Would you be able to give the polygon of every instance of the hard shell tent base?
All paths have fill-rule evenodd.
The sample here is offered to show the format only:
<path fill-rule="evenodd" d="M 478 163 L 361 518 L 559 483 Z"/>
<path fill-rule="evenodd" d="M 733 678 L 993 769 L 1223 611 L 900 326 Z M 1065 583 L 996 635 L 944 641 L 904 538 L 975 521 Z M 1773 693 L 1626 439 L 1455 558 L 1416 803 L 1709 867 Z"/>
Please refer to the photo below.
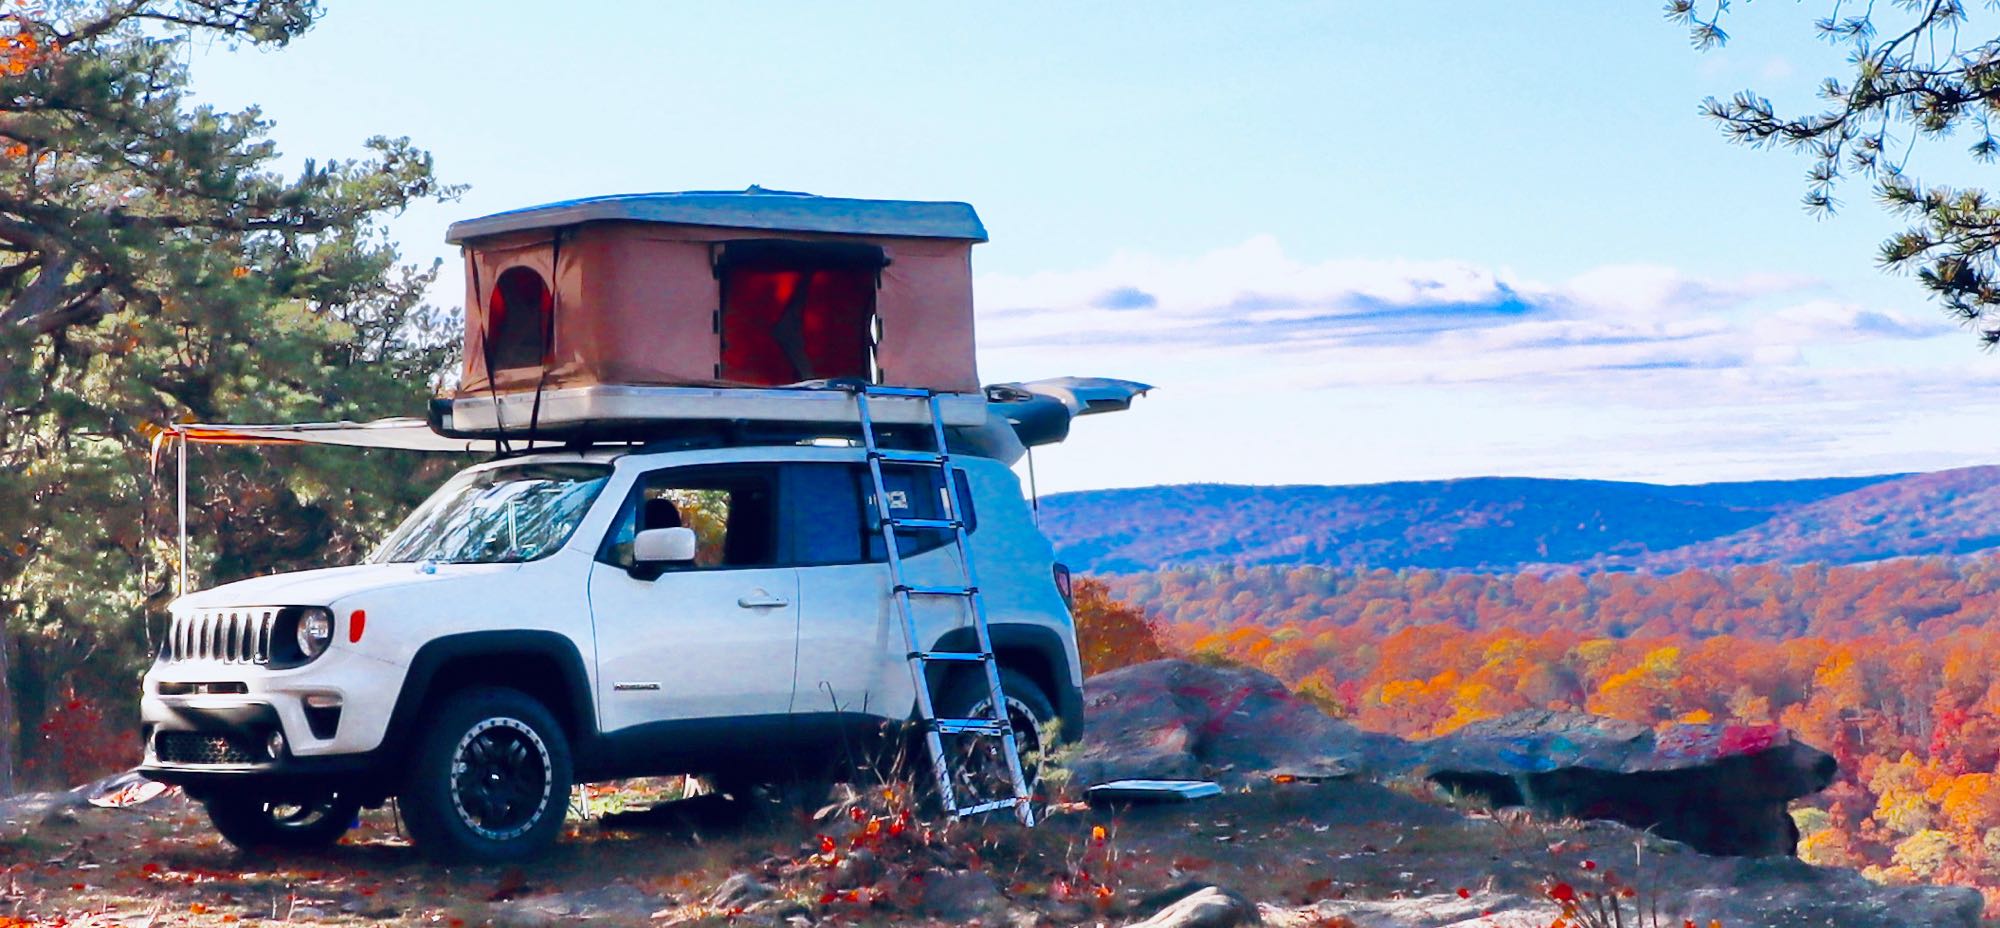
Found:
<path fill-rule="evenodd" d="M 828 385 L 764 388 L 598 384 L 530 392 L 518 392 L 456 398 L 449 402 L 449 423 L 439 425 L 454 435 L 554 438 L 641 435 L 669 427 L 670 423 L 750 421 L 778 424 L 859 426 L 854 394 Z M 961 428 L 982 425 L 988 416 L 984 394 L 941 393 L 938 401 L 948 427 Z M 928 408 L 924 401 L 910 398 L 881 399 L 873 409 L 877 421 L 892 425 L 919 425 L 928 423 Z"/>

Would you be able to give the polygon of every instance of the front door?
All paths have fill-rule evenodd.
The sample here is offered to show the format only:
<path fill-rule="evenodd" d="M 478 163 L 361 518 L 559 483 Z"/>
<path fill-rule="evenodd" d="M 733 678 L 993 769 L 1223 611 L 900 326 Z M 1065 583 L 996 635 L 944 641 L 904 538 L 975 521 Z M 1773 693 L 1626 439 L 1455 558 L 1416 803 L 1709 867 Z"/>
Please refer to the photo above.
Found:
<path fill-rule="evenodd" d="M 600 726 L 607 734 L 651 722 L 784 717 L 789 712 L 795 671 L 799 607 L 798 571 L 777 564 L 776 472 L 762 465 L 665 469 L 642 477 L 625 504 L 592 571 L 589 588 L 597 641 Z M 632 571 L 631 540 L 636 530 L 676 526 L 694 528 L 700 543 L 696 562 L 657 573 Z"/>

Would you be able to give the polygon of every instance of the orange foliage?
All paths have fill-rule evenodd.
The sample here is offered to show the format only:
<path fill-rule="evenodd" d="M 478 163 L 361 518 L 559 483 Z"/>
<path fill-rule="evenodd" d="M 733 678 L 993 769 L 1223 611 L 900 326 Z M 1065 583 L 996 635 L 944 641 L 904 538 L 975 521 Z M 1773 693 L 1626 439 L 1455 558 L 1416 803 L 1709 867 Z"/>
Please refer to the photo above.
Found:
<path fill-rule="evenodd" d="M 1155 622 L 1140 608 L 1112 597 L 1105 582 L 1088 578 L 1077 578 L 1074 583 L 1072 608 L 1079 650 L 1086 677 L 1121 667 L 1166 657 Z"/>

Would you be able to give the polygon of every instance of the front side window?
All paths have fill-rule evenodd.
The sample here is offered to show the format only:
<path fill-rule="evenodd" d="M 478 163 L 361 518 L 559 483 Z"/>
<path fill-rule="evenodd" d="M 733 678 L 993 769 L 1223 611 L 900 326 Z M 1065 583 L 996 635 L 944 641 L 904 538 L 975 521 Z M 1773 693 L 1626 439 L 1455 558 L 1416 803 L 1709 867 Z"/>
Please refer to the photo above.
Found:
<path fill-rule="evenodd" d="M 390 535 L 370 559 L 374 563 L 432 562 L 445 563 L 501 563 L 531 561 L 552 553 L 565 543 L 608 480 L 613 470 L 607 465 L 579 463 L 544 463 L 512 466 L 462 473 L 440 488 Z"/>
<path fill-rule="evenodd" d="M 600 552 L 600 560 L 619 567 L 632 567 L 632 541 L 637 531 L 678 527 L 693 529 L 698 540 L 694 568 L 730 568 L 769 566 L 775 563 L 775 496 L 769 468 L 718 467 L 659 470 L 642 478 L 616 518 Z"/>

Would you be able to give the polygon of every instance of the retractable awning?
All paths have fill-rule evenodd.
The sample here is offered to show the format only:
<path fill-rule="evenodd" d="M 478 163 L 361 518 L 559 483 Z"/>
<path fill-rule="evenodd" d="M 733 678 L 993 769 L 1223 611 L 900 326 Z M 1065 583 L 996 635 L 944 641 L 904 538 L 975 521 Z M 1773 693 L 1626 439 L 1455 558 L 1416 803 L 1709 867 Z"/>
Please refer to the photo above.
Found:
<path fill-rule="evenodd" d="M 433 431 L 425 420 L 411 417 L 395 417 L 363 422 L 344 421 L 288 424 L 242 424 L 180 423 L 167 426 L 168 433 L 195 444 L 246 444 L 269 445 L 311 444 L 427 452 L 466 453 L 492 452 L 496 444 L 490 439 L 449 438 Z"/>
<path fill-rule="evenodd" d="M 425 420 L 409 417 L 395 417 L 363 422 L 348 421 L 283 424 L 172 423 L 153 433 L 153 458 L 156 463 L 163 445 L 171 442 L 177 445 L 178 457 L 176 470 L 179 561 L 177 565 L 177 593 L 187 593 L 187 447 L 191 444 L 254 445 L 326 445 L 359 448 L 441 453 L 477 453 L 498 451 L 494 440 L 450 438 L 434 432 Z"/>

